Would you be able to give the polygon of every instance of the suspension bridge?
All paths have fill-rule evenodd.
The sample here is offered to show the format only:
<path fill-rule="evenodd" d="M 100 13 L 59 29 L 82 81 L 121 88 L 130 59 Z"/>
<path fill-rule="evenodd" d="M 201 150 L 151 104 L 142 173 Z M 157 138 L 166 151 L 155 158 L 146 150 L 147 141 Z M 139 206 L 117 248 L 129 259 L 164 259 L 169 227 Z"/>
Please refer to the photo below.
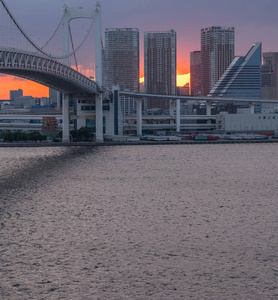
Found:
<path fill-rule="evenodd" d="M 101 8 L 98 3 L 94 9 L 82 9 L 84 8 L 72 9 L 64 6 L 64 12 L 61 20 L 49 40 L 45 42 L 43 46 L 39 46 L 28 36 L 12 14 L 5 2 L 0 0 L 1 21 L 0 22 L 2 41 L 5 44 L 0 46 L 0 73 L 21 77 L 41 84 L 54 89 L 63 94 L 63 141 L 68 143 L 70 126 L 69 99 L 72 97 L 81 100 L 91 101 L 95 103 L 96 109 L 96 141 L 103 141 L 102 118 L 102 110 L 103 100 L 108 99 L 109 92 L 103 88 L 103 49 L 101 35 Z M 95 75 L 95 81 L 78 71 L 77 52 L 83 47 L 85 42 L 94 27 Z M 84 37 L 78 46 L 74 48 L 74 44 L 70 25 L 70 21 L 79 18 L 91 19 L 91 23 Z M 47 52 L 47 46 L 50 46 L 52 41 L 59 31 L 62 31 L 62 49 L 63 53 L 53 54 L 53 50 Z M 74 59 L 75 64 L 74 68 L 70 66 L 70 58 Z M 72 51 L 68 48 L 71 43 Z M 12 35 L 8 32 L 12 30 Z"/>

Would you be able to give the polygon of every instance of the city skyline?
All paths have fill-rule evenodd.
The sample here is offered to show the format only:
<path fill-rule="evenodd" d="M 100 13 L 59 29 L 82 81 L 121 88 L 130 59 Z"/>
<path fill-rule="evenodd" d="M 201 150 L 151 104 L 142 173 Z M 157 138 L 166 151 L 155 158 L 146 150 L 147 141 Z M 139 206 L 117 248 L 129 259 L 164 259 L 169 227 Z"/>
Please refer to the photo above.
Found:
<path fill-rule="evenodd" d="M 114 3 L 107 0 L 100 1 L 102 12 L 102 25 L 103 41 L 105 28 L 138 28 L 140 33 L 140 77 L 143 78 L 143 37 L 145 31 L 167 30 L 172 29 L 177 32 L 177 74 L 188 78 L 190 63 L 190 52 L 200 50 L 200 29 L 211 26 L 235 26 L 235 56 L 244 55 L 254 42 L 262 42 L 263 52 L 273 52 L 278 51 L 278 40 L 274 39 L 276 28 L 278 24 L 275 13 L 278 9 L 278 2 L 274 0 L 263 1 L 259 0 L 233 1 L 225 1 L 215 0 L 211 1 L 199 0 L 188 3 L 180 0 L 168 1 L 155 0 L 150 3 L 146 0 L 133 3 L 127 0 L 119 0 Z M 32 0 L 20 1 L 10 0 L 7 4 L 12 13 L 20 24 L 32 39 L 39 44 L 43 44 L 55 29 L 62 15 L 62 8 L 64 4 L 71 7 L 94 7 L 96 1 L 86 0 L 71 0 L 63 2 L 45 0 L 37 1 Z M 34 90 L 38 97 L 39 90 L 34 84 L 32 88 L 27 87 L 28 83 L 21 80 L 8 81 L 1 75 L 1 91 L 9 86 L 13 89 L 23 88 L 25 95 Z M 45 92 L 48 88 L 42 88 Z"/>

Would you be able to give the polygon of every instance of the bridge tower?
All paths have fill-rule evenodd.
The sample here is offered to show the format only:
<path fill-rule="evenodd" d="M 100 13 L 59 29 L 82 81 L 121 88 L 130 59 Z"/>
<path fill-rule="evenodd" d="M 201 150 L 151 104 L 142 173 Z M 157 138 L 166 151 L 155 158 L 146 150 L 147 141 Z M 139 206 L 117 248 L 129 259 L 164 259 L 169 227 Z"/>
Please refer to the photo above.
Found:
<path fill-rule="evenodd" d="M 103 113 L 102 109 L 103 105 L 103 98 L 102 91 L 103 81 L 102 83 L 103 76 L 102 72 L 103 68 L 102 63 L 102 48 L 101 25 L 101 8 L 99 2 L 95 9 L 86 9 L 82 8 L 74 9 L 64 6 L 64 20 L 62 25 L 63 27 L 63 55 L 66 56 L 69 52 L 69 22 L 74 19 L 82 18 L 93 19 L 95 22 L 94 26 L 95 30 L 95 80 L 98 85 L 100 89 L 100 93 L 95 96 L 96 110 L 96 141 L 103 142 Z M 69 104 L 67 103 L 69 100 L 69 96 L 64 94 L 63 101 L 63 124 L 66 124 L 63 127 L 63 141 L 69 141 Z M 69 57 L 65 57 L 63 61 L 65 65 L 69 65 Z"/>

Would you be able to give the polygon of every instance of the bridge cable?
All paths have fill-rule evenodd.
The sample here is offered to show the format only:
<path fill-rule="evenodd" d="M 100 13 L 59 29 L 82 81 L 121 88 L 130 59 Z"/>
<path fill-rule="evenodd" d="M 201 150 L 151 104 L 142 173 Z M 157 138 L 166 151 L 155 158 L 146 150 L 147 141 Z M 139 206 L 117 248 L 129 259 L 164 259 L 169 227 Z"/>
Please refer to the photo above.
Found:
<path fill-rule="evenodd" d="M 57 32 L 63 22 L 65 15 L 65 10 L 63 14 L 63 15 L 58 25 L 55 30 L 51 36 L 45 43 L 41 48 L 42 49 L 44 49 L 49 43 L 53 38 L 54 36 Z"/>
<path fill-rule="evenodd" d="M 88 37 L 90 32 L 91 32 L 96 16 L 97 11 L 96 10 L 93 16 L 91 24 L 84 38 L 75 50 L 71 52 L 66 55 L 60 56 L 56 56 L 48 55 L 47 53 L 47 56 L 51 56 L 49 57 L 56 59 L 61 59 L 69 57 L 76 53 L 83 45 Z"/>
<path fill-rule="evenodd" d="M 26 39 L 30 42 L 33 47 L 34 47 L 42 53 L 48 56 L 49 56 L 48 54 L 41 50 L 40 49 L 27 35 L 21 28 L 15 19 L 12 15 L 4 2 L 4 0 L 0 0 L 4 8 L 16 26 Z"/>
<path fill-rule="evenodd" d="M 65 55 L 61 56 L 55 56 L 48 53 L 42 50 L 42 48 L 38 47 L 28 36 L 19 25 L 15 19 L 12 15 L 5 3 L 4 0 L 0 0 L 4 8 L 16 26 L 22 34 L 29 42 L 33 47 L 46 56 L 51 58 L 58 59 L 63 59 L 71 56 L 77 52 L 83 45 L 88 36 L 91 31 L 92 27 L 96 17 L 97 11 L 96 9 L 92 19 L 92 22 L 84 38 L 79 45 L 75 50 Z"/>
<path fill-rule="evenodd" d="M 71 41 L 71 43 L 73 51 L 74 51 L 74 45 L 72 35 L 70 24 L 71 23 L 68 23 L 69 33 Z M 76 57 L 76 53 L 73 54 L 74 56 L 75 63 L 76 67 L 77 72 L 78 70 L 78 66 Z"/>

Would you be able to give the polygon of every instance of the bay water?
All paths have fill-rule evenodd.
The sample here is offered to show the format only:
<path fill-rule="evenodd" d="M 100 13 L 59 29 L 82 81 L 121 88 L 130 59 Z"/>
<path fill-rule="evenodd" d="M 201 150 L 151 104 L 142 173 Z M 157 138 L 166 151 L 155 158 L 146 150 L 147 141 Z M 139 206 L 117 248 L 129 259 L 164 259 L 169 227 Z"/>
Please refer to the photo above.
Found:
<path fill-rule="evenodd" d="M 0 148 L 0 299 L 217 299 L 278 299 L 278 144 L 201 144 L 195 145 L 103 146 L 99 147 L 56 147 Z"/>

